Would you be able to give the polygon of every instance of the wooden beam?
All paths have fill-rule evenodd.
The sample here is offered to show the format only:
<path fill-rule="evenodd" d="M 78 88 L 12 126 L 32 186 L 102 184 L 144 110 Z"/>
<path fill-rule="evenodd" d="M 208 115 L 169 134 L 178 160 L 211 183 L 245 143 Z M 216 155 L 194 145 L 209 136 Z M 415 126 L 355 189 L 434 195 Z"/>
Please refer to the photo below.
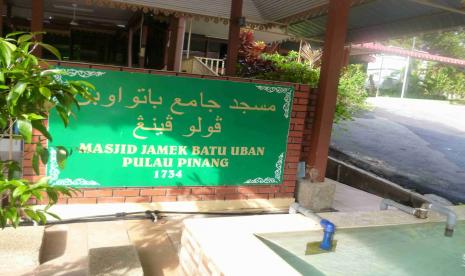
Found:
<path fill-rule="evenodd" d="M 144 14 L 142 12 L 138 11 L 139 12 L 135 12 L 130 18 L 127 23 L 127 27 L 130 28 L 134 28 L 132 29 L 138 28 L 141 24 L 141 22 L 143 19 Z"/>
<path fill-rule="evenodd" d="M 238 56 L 238 52 L 240 41 L 240 31 L 239 18 L 242 17 L 242 12 L 243 0 L 231 0 L 231 8 L 229 24 L 228 47 L 226 65 L 226 75 L 230 76 L 234 76 L 236 73 L 236 67 Z"/>
<path fill-rule="evenodd" d="M 324 2 L 321 3 L 317 2 L 318 3 L 314 4 L 307 10 L 302 11 L 280 19 L 278 21 L 279 23 L 290 24 L 296 23 L 302 21 L 306 21 L 311 18 L 313 19 L 314 18 L 326 15 L 326 14 L 328 10 L 329 4 Z M 372 2 L 377 0 L 352 0 L 351 6 L 356 6 Z"/>
<path fill-rule="evenodd" d="M 32 2 L 32 7 L 31 28 L 31 32 L 43 32 L 43 28 L 44 6 L 44 0 L 35 0 L 33 1 Z M 41 57 L 42 55 L 42 50 L 39 46 L 34 52 L 35 56 Z M 36 41 L 42 41 L 42 35 L 38 35 L 36 36 L 35 37 Z"/>
<path fill-rule="evenodd" d="M 337 96 L 338 83 L 344 55 L 344 47 L 347 31 L 348 17 L 351 4 L 351 0 L 330 0 L 329 2 L 325 41 L 323 50 L 321 70 L 319 85 L 319 91 L 312 133 L 310 153 L 307 161 L 312 174 L 316 179 L 311 180 L 324 181 L 325 177 L 330 139 L 336 104 Z"/>
<path fill-rule="evenodd" d="M 439 9 L 463 15 L 465 15 L 465 11 L 464 10 L 460 10 L 446 5 L 437 4 L 426 0 L 407 0 L 421 5 L 422 5 Z"/>

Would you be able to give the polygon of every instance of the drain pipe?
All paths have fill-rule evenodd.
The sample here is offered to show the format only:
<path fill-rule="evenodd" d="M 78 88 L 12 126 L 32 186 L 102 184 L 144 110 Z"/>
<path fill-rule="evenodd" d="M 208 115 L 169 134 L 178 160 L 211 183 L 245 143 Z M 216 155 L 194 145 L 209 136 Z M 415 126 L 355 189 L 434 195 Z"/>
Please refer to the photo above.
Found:
<path fill-rule="evenodd" d="M 423 219 L 427 219 L 428 209 L 423 207 L 421 208 L 414 208 L 407 206 L 404 205 L 392 200 L 385 198 L 381 201 L 380 206 L 380 210 L 387 210 L 389 206 L 395 207 L 396 208 L 404 212 L 412 215 L 418 218 Z"/>
<path fill-rule="evenodd" d="M 298 203 L 292 203 L 290 206 L 289 210 L 289 214 L 295 214 L 300 213 L 307 217 L 308 217 L 320 222 L 320 224 L 324 231 L 324 233 L 322 241 L 320 244 L 320 248 L 327 251 L 331 250 L 332 246 L 332 243 L 335 231 L 335 225 L 330 221 L 326 219 L 324 219 L 309 209 L 303 207 Z"/>
<path fill-rule="evenodd" d="M 389 206 L 395 207 L 396 208 L 406 213 L 413 215 L 415 215 L 415 208 L 414 208 L 407 206 L 404 205 L 390 199 L 385 198 L 381 201 L 380 206 L 380 210 L 387 210 Z"/>
<path fill-rule="evenodd" d="M 457 217 L 456 213 L 452 210 L 444 206 L 434 203 L 428 203 L 423 205 L 428 209 L 435 211 L 446 216 L 447 216 L 445 231 L 444 235 L 448 237 L 452 237 L 454 232 L 454 228 L 456 224 Z"/>

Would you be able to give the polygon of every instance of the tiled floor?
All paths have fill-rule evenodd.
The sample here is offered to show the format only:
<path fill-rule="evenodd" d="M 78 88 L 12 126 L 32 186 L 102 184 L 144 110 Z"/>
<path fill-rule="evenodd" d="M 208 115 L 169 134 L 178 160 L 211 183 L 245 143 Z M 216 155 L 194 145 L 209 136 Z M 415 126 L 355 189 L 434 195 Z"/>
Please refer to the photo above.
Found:
<path fill-rule="evenodd" d="M 336 191 L 333 204 L 333 208 L 338 211 L 344 212 L 365 211 L 374 211 L 379 210 L 380 203 L 382 198 L 368 193 L 354 188 L 350 186 L 340 183 L 336 183 Z"/>

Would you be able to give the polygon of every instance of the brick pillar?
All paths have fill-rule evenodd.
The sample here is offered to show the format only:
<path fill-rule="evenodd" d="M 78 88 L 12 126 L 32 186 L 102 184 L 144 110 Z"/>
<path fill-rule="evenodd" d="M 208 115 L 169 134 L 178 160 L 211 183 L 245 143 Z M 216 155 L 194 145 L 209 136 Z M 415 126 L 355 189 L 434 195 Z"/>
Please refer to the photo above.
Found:
<path fill-rule="evenodd" d="M 44 5 L 44 0 L 35 0 L 33 1 L 32 2 L 32 7 L 31 28 L 31 32 L 43 32 L 43 27 Z M 41 57 L 42 55 L 42 50 L 39 46 L 34 52 L 35 56 Z M 42 35 L 38 35 L 35 37 L 37 41 L 42 41 Z"/>
<path fill-rule="evenodd" d="M 344 46 L 346 37 L 349 9 L 350 11 L 351 0 L 330 0 L 328 13 L 324 46 L 323 50 L 321 70 L 319 85 L 319 94 L 316 107 L 315 120 L 311 137 L 311 144 L 310 153 L 307 160 L 309 167 L 312 171 L 310 175 L 311 180 L 324 181 L 325 175 L 332 128 L 336 104 L 338 84 L 344 53 Z"/>
<path fill-rule="evenodd" d="M 239 38 L 240 34 L 240 30 L 239 19 L 242 15 L 243 0 L 232 0 L 231 6 L 231 10 L 229 24 L 228 49 L 227 53 L 226 70 L 226 75 L 230 76 L 234 76 L 236 73 L 236 67 L 238 55 L 238 51 L 240 42 Z"/>

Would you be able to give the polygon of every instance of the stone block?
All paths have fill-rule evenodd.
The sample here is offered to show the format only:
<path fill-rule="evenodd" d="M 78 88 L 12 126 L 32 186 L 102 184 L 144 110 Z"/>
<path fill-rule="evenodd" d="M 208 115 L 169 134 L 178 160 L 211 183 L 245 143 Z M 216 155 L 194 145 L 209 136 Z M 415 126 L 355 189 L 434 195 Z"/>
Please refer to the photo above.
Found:
<path fill-rule="evenodd" d="M 310 209 L 316 212 L 327 210 L 332 208 L 335 192 L 336 186 L 336 182 L 332 180 L 326 178 L 324 182 L 312 182 L 306 179 L 302 179 L 298 181 L 297 192 L 297 201 L 302 207 Z"/>
<path fill-rule="evenodd" d="M 0 231 L 0 275 L 21 275 L 22 272 L 35 269 L 39 264 L 40 252 L 43 240 L 44 232 L 44 226 L 22 226 L 17 228 L 8 227 Z"/>

